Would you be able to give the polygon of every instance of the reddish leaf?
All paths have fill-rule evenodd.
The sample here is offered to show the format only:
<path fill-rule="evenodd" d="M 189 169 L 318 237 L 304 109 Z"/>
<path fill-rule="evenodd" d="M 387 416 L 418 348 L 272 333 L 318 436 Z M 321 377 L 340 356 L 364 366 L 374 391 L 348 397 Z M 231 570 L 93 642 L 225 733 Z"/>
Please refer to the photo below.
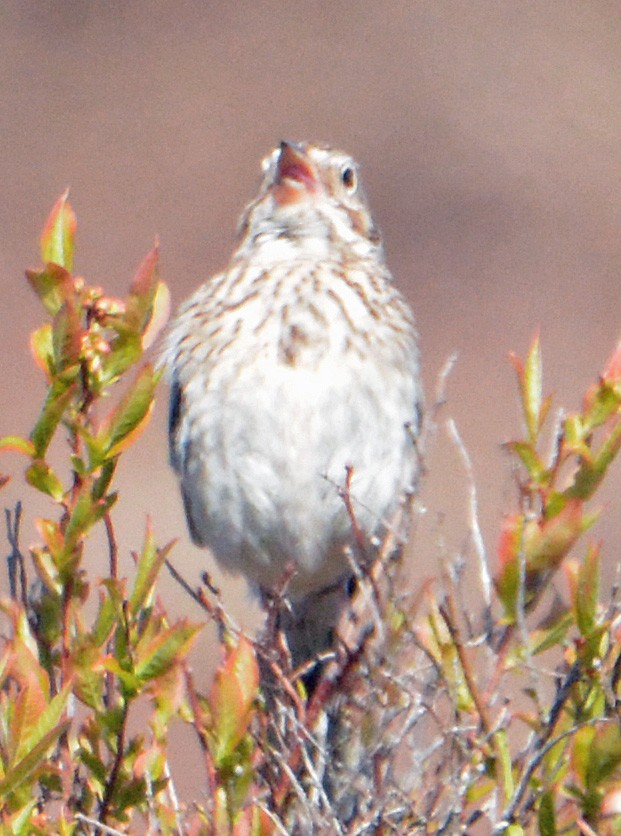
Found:
<path fill-rule="evenodd" d="M 501 565 L 502 566 L 514 560 L 518 553 L 523 537 L 523 533 L 524 519 L 523 515 L 508 515 L 503 522 L 498 547 L 498 554 Z"/>
<path fill-rule="evenodd" d="M 620 341 L 613 352 L 608 359 L 601 375 L 605 381 L 614 385 L 621 382 L 621 341 Z"/>
<path fill-rule="evenodd" d="M 513 352 L 509 352 L 509 359 L 513 366 L 515 371 L 518 378 L 518 382 L 521 389 L 523 388 L 524 374 L 524 365 L 520 357 Z"/>
<path fill-rule="evenodd" d="M 157 242 L 152 250 L 145 256 L 133 278 L 127 302 L 125 317 L 126 324 L 133 330 L 141 332 L 150 317 L 150 311 L 158 285 L 157 266 L 159 253 Z"/>
<path fill-rule="evenodd" d="M 32 458 L 35 454 L 35 448 L 32 441 L 18 436 L 6 436 L 0 440 L 0 451 L 9 451 L 20 452 Z"/>
<path fill-rule="evenodd" d="M 217 670 L 209 701 L 214 723 L 213 731 L 215 740 L 214 760 L 218 766 L 231 755 L 246 733 L 252 716 L 253 703 L 257 696 L 259 677 L 258 665 L 252 643 L 245 637 L 241 635 L 238 645 L 228 653 L 224 664 Z"/>
<path fill-rule="evenodd" d="M 509 616 L 515 617 L 518 599 L 521 561 L 524 560 L 525 586 L 523 591 L 525 606 L 530 606 L 551 575 L 558 567 L 582 533 L 595 521 L 597 515 L 583 515 L 582 501 L 570 498 L 556 515 L 546 520 L 527 520 L 521 515 L 508 517 L 503 525 L 498 550 L 500 562 L 500 569 L 496 582 L 498 593 Z"/>
<path fill-rule="evenodd" d="M 33 702 L 30 694 L 26 696 L 26 701 L 32 703 L 29 707 L 30 714 L 25 721 L 23 728 L 25 732 L 16 753 L 17 758 L 23 758 L 44 739 L 58 729 L 61 718 L 66 708 L 72 689 L 72 683 L 67 683 L 62 691 L 41 705 Z"/>
<path fill-rule="evenodd" d="M 555 516 L 538 524 L 534 521 L 530 521 L 525 528 L 525 546 L 527 558 L 527 570 L 532 571 L 538 571 L 555 569 L 579 537 L 594 521 L 595 517 L 584 517 L 583 512 L 583 502 L 578 499 L 569 499 L 562 510 Z"/>
<path fill-rule="evenodd" d="M 269 836 L 277 832 L 273 821 L 266 811 L 257 806 L 253 805 L 248 807 L 236 817 L 235 824 L 232 831 L 232 836 Z"/>
<path fill-rule="evenodd" d="M 14 639 L 9 665 L 12 677 L 16 680 L 19 690 L 12 707 L 12 716 L 9 731 L 9 749 L 8 754 L 11 759 L 18 759 L 24 752 L 24 743 L 37 719 L 46 708 L 49 698 L 49 681 L 40 667 L 38 660 L 23 642 Z"/>
<path fill-rule="evenodd" d="M 617 781 L 609 788 L 607 790 L 602 802 L 601 808 L 601 812 L 604 817 L 621 816 L 621 782 Z"/>

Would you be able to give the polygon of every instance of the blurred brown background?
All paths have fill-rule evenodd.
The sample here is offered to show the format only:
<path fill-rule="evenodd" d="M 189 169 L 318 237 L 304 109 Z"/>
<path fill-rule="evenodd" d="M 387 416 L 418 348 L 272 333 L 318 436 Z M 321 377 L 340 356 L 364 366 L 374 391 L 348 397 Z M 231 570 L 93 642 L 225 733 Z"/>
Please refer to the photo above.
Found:
<path fill-rule="evenodd" d="M 68 184 L 79 221 L 77 269 L 92 281 L 120 294 L 157 233 L 161 240 L 161 268 L 176 303 L 227 261 L 239 212 L 256 191 L 260 158 L 281 138 L 324 140 L 350 151 L 360 162 L 372 207 L 384 237 L 390 266 L 418 315 L 428 395 L 448 354 L 459 351 L 444 417 L 454 416 L 474 463 L 484 531 L 492 560 L 501 514 L 513 507 L 512 481 L 500 443 L 520 431 L 521 420 L 508 350 L 524 354 L 537 327 L 541 331 L 547 384 L 556 390 L 556 403 L 573 410 L 619 337 L 621 254 L 621 9 L 613 0 L 517 3 L 512 0 L 399 0 L 344 2 L 248 2 L 77 0 L 5 0 L 0 6 L 0 237 L 0 325 L 2 336 L 0 434 L 29 432 L 44 388 L 27 352 L 28 335 L 42 314 L 23 278 L 23 268 L 39 263 L 37 237 L 50 206 Z M 207 558 L 189 544 L 174 480 L 166 462 L 164 397 L 147 434 L 125 463 L 120 479 L 133 507 L 122 503 L 114 513 L 124 554 L 140 546 L 145 512 L 151 513 L 160 542 L 181 535 L 174 559 L 193 581 Z M 424 498 L 428 513 L 412 559 L 421 575 L 433 573 L 439 556 L 461 549 L 467 532 L 466 481 L 455 451 L 441 429 L 429 460 L 431 471 Z M 607 538 L 605 557 L 613 574 L 621 532 L 621 466 L 616 467 L 604 496 L 610 503 L 596 534 Z M 25 541 L 34 536 L 30 520 L 46 508 L 14 483 L 5 492 L 3 506 L 22 496 L 27 518 Z M 200 617 L 166 578 L 163 594 L 174 610 Z M 243 585 L 236 585 L 228 597 L 242 621 L 249 609 Z M 199 680 L 212 666 L 206 646 L 194 656 Z M 0 470 L 18 473 L 22 461 L 9 455 Z"/>

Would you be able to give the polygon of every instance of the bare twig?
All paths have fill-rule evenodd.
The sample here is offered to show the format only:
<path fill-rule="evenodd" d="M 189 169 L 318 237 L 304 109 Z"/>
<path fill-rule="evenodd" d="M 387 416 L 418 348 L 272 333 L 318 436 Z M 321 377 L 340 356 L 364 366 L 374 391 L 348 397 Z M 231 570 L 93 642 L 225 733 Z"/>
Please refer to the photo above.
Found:
<path fill-rule="evenodd" d="M 7 532 L 7 538 L 11 547 L 11 552 L 7 558 L 10 594 L 13 600 L 19 599 L 25 609 L 27 609 L 27 579 L 24 559 L 19 545 L 22 514 L 22 506 L 21 501 L 17 501 L 13 513 L 9 509 L 5 509 L 5 513 Z M 19 577 L 19 595 L 18 592 L 18 575 Z"/>
<path fill-rule="evenodd" d="M 203 582 L 215 599 L 215 601 L 210 600 L 202 586 L 195 590 L 169 560 L 165 558 L 164 563 L 172 577 L 193 600 L 215 621 L 221 635 L 227 630 L 237 636 L 242 631 L 225 609 L 220 599 L 220 592 L 211 581 L 210 575 L 206 571 L 202 575 Z"/>
<path fill-rule="evenodd" d="M 456 364 L 458 357 L 458 353 L 454 351 L 446 360 L 437 377 L 434 400 L 430 407 L 426 410 L 421 433 L 417 443 L 421 451 L 426 451 L 428 437 L 437 430 L 437 419 L 441 410 L 447 402 L 446 392 L 449 378 Z"/>
<path fill-rule="evenodd" d="M 455 421 L 451 418 L 447 423 L 448 432 L 459 453 L 467 477 L 469 498 L 469 524 L 479 564 L 479 572 L 486 610 L 485 620 L 487 633 L 491 633 L 491 612 L 492 590 L 493 586 L 485 547 L 479 522 L 478 501 L 473 465 L 470 457 L 457 428 Z"/>
<path fill-rule="evenodd" d="M 355 511 L 353 507 L 351 488 L 354 471 L 353 466 L 347 464 L 346 469 L 346 477 L 344 486 L 338 486 L 338 492 L 345 505 L 349 518 L 355 544 L 363 565 L 366 563 L 366 551 L 365 538 L 358 523 Z"/>
<path fill-rule="evenodd" d="M 120 831 L 105 825 L 100 822 L 81 813 L 75 813 L 75 819 L 94 828 L 93 832 L 96 834 L 100 833 L 106 836 L 123 836 L 123 833 Z"/>

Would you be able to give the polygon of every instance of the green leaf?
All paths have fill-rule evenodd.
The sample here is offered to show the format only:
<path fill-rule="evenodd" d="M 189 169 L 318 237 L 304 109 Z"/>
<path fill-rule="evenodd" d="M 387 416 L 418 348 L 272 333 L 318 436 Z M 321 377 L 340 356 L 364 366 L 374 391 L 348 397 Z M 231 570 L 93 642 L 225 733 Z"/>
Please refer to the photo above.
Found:
<path fill-rule="evenodd" d="M 99 436 L 95 437 L 83 427 L 78 427 L 77 430 L 85 445 L 88 452 L 88 471 L 92 473 L 102 467 L 105 461 L 106 453 L 106 439 Z M 107 486 L 101 489 L 101 474 L 96 483 L 98 485 L 97 489 L 93 488 L 93 495 L 100 497 L 105 493 Z"/>
<path fill-rule="evenodd" d="M 93 484 L 92 492 L 93 498 L 98 499 L 102 498 L 108 489 L 112 481 L 116 467 L 116 460 L 111 459 L 104 462 L 100 474 Z"/>
<path fill-rule="evenodd" d="M 552 647 L 560 647 L 570 628 L 573 626 L 574 620 L 570 612 L 566 610 L 558 614 L 551 625 L 531 631 L 530 638 L 531 654 L 534 656 L 544 652 Z"/>
<path fill-rule="evenodd" d="M 35 722 L 29 722 L 28 731 L 21 739 L 16 754 L 17 758 L 22 759 L 29 751 L 35 747 L 59 726 L 61 717 L 65 710 L 73 685 L 68 684 L 39 712 Z"/>
<path fill-rule="evenodd" d="M 77 541 L 86 534 L 91 527 L 95 524 L 110 510 L 117 498 L 117 494 L 111 494 L 104 499 L 94 500 L 91 494 L 91 487 L 88 482 L 84 482 L 70 515 L 65 534 L 68 549 L 73 548 Z"/>
<path fill-rule="evenodd" d="M 64 489 L 62 484 L 54 472 L 44 460 L 37 460 L 26 470 L 26 481 L 40 491 L 50 496 L 57 501 L 62 500 L 64 493 Z"/>
<path fill-rule="evenodd" d="M 566 492 L 552 491 L 549 492 L 547 499 L 545 510 L 545 519 L 550 519 L 561 513 L 571 498 Z"/>
<path fill-rule="evenodd" d="M 582 415 L 574 414 L 566 417 L 563 428 L 565 442 L 572 451 L 578 453 L 582 454 L 583 452 L 588 454 L 588 448 L 585 443 L 585 438 L 589 435 L 589 431 L 585 428 Z"/>
<path fill-rule="evenodd" d="M 7 813 L 4 814 L 3 823 L 4 830 L 0 832 L 11 834 L 11 836 L 30 836 L 37 831 L 33 831 L 32 826 L 31 817 L 36 808 L 39 803 L 39 799 L 35 797 L 23 807 L 11 816 Z"/>
<path fill-rule="evenodd" d="M 39 458 L 43 457 L 62 418 L 76 390 L 76 384 L 58 379 L 50 387 L 40 415 L 31 434 L 31 439 L 34 446 L 34 455 Z"/>
<path fill-rule="evenodd" d="M 143 682 L 147 682 L 156 678 L 168 671 L 172 664 L 180 659 L 187 653 L 194 638 L 201 628 L 199 625 L 182 620 L 173 626 L 161 632 L 144 647 L 139 643 L 135 650 L 136 654 L 135 671 L 137 677 Z"/>
<path fill-rule="evenodd" d="M 157 548 L 152 532 L 150 521 L 148 521 L 144 546 L 137 564 L 137 572 L 129 603 L 131 616 L 136 616 L 147 604 L 148 599 L 152 596 L 156 579 L 162 566 L 174 543 L 170 543 L 161 549 Z"/>
<path fill-rule="evenodd" d="M 114 802 L 114 815 L 119 818 L 125 810 L 135 807 L 144 803 L 147 796 L 146 787 L 146 782 L 144 777 L 130 779 L 116 788 L 113 798 Z"/>
<path fill-rule="evenodd" d="M 97 647 L 101 647 L 109 640 L 114 629 L 120 617 L 120 612 L 118 604 L 109 597 L 101 592 L 100 603 L 98 613 L 92 628 L 91 637 L 92 641 Z M 122 600 L 122 591 L 119 594 Z"/>
<path fill-rule="evenodd" d="M 618 411 L 621 400 L 621 394 L 615 386 L 611 385 L 605 381 L 600 381 L 599 385 L 595 391 L 593 399 L 588 408 L 584 417 L 584 423 L 588 433 L 592 432 L 592 430 L 606 422 L 612 415 Z"/>
<path fill-rule="evenodd" d="M 17 763 L 13 765 L 7 771 L 4 777 L 0 782 L 0 797 L 4 797 L 15 790 L 30 777 L 46 758 L 49 751 L 57 742 L 60 737 L 68 730 L 71 724 L 70 720 L 66 720 L 49 730 L 27 754 Z"/>
<path fill-rule="evenodd" d="M 621 447 L 621 421 L 618 421 L 605 438 L 595 456 L 594 465 L 596 471 L 601 478 L 605 473 L 609 465 L 613 461 Z"/>
<path fill-rule="evenodd" d="M 49 380 L 55 373 L 54 362 L 54 354 L 52 334 L 52 327 L 50 323 L 46 323 L 31 334 L 30 345 L 32 355 L 36 363 Z"/>
<path fill-rule="evenodd" d="M 106 457 L 111 458 L 117 455 L 133 441 L 145 426 L 153 405 L 153 399 L 155 388 L 161 374 L 155 371 L 150 364 L 146 364 L 141 370 L 133 386 L 126 394 L 104 424 L 97 439 L 106 451 Z"/>
<path fill-rule="evenodd" d="M 508 799 L 512 796 L 515 788 L 513 779 L 511 754 L 508 743 L 506 731 L 501 729 L 495 733 L 496 749 L 500 757 L 497 766 L 500 770 L 502 776 L 504 797 Z"/>
<path fill-rule="evenodd" d="M 56 373 L 78 363 L 80 357 L 82 345 L 82 331 L 79 316 L 74 297 L 69 297 L 54 317 L 52 332 L 53 356 Z"/>
<path fill-rule="evenodd" d="M 114 325 L 118 335 L 113 341 L 110 353 L 102 358 L 101 383 L 108 385 L 116 380 L 142 357 L 143 351 L 141 338 L 139 333 L 130 331 L 124 327 Z"/>
<path fill-rule="evenodd" d="M 81 747 L 78 752 L 79 758 L 85 766 L 88 772 L 90 780 L 97 783 L 99 791 L 103 792 L 109 777 L 109 766 L 96 754 L 88 750 L 84 747 Z"/>
<path fill-rule="evenodd" d="M 507 446 L 516 453 L 524 465 L 531 479 L 537 483 L 541 483 L 547 480 L 548 473 L 541 460 L 534 446 L 529 442 L 510 442 Z"/>
<path fill-rule="evenodd" d="M 55 316 L 68 299 L 74 298 L 75 292 L 73 280 L 69 272 L 58 264 L 48 264 L 45 269 L 39 271 L 27 270 L 26 276 L 31 286 L 50 315 Z"/>
<path fill-rule="evenodd" d="M 158 335 L 165 325 L 169 318 L 171 305 L 169 288 L 164 282 L 160 281 L 157 287 L 151 310 L 151 315 L 146 326 L 143 331 L 142 342 L 142 347 L 145 350 L 154 343 Z"/>
<path fill-rule="evenodd" d="M 105 668 L 116 676 L 119 682 L 121 695 L 124 700 L 132 700 L 140 693 L 141 681 L 139 677 L 137 677 L 133 671 L 121 666 L 117 659 L 108 657 L 103 663 Z M 117 638 L 122 631 L 120 628 L 116 633 Z"/>
<path fill-rule="evenodd" d="M 557 832 L 554 805 L 554 798 L 552 792 L 548 791 L 542 795 L 539 803 L 538 820 L 539 832 L 540 836 L 556 836 Z"/>
<path fill-rule="evenodd" d="M 75 214 L 68 200 L 68 190 L 66 190 L 56 202 L 47 219 L 41 237 L 41 255 L 44 263 L 53 263 L 62 266 L 71 272 L 73 265 L 73 257 L 77 222 Z"/>
<path fill-rule="evenodd" d="M 505 609 L 505 614 L 509 621 L 513 621 L 517 612 L 517 608 L 520 574 L 520 561 L 524 547 L 524 535 L 526 524 L 524 515 L 509 515 L 504 520 L 498 545 L 498 554 L 500 565 L 495 581 L 497 593 Z"/>
<path fill-rule="evenodd" d="M 616 721 L 604 721 L 596 729 L 588 725 L 577 730 L 574 736 L 572 762 L 574 769 L 584 788 L 589 794 L 601 789 L 603 783 L 613 777 L 621 764 L 621 731 Z"/>
<path fill-rule="evenodd" d="M 105 710 L 104 696 L 105 682 L 105 670 L 103 666 L 103 660 L 105 653 L 104 645 L 106 638 L 110 638 L 114 624 L 113 620 L 109 631 L 103 642 L 99 642 L 93 634 L 83 634 L 74 640 L 73 651 L 71 657 L 71 668 L 74 679 L 73 689 L 75 694 L 83 703 L 99 712 Z"/>
<path fill-rule="evenodd" d="M 567 496 L 583 499 L 589 499 L 603 479 L 611 462 L 615 459 L 621 446 L 621 421 L 618 421 L 610 431 L 595 454 L 583 459 L 574 478 L 574 483 L 565 492 Z"/>
<path fill-rule="evenodd" d="M 583 636 L 588 636 L 597 625 L 597 610 L 599 599 L 600 586 L 599 563 L 599 549 L 591 545 L 588 551 L 585 561 L 578 574 L 578 582 L 574 602 L 577 626 Z"/>
<path fill-rule="evenodd" d="M 539 338 L 535 336 L 525 361 L 523 384 L 523 399 L 524 411 L 530 442 L 536 444 L 541 423 L 542 397 L 542 367 Z"/>
<path fill-rule="evenodd" d="M 47 594 L 44 600 L 51 603 L 53 595 L 60 596 L 63 590 L 62 584 L 59 575 L 58 570 L 48 550 L 35 547 L 30 548 L 31 553 L 38 579 L 42 583 L 46 590 Z"/>

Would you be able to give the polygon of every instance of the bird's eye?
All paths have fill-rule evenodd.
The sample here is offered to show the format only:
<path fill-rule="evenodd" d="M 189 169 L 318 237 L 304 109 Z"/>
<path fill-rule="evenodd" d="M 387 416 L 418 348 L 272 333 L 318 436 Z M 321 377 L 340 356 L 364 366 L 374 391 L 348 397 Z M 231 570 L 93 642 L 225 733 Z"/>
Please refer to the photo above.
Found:
<path fill-rule="evenodd" d="M 346 189 L 350 192 L 352 192 L 355 190 L 357 183 L 356 173 L 354 169 L 350 166 L 345 166 L 341 172 L 341 180 Z"/>

